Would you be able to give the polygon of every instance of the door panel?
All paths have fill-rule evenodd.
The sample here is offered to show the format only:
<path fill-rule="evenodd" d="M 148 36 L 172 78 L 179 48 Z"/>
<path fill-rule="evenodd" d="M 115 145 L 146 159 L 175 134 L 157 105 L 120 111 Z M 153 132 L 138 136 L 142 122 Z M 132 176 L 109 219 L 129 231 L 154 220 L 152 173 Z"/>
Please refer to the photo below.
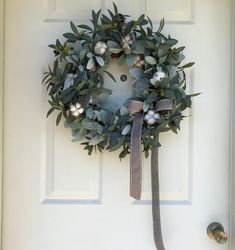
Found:
<path fill-rule="evenodd" d="M 39 0 L 6 0 L 5 103 L 4 123 L 5 128 L 4 163 L 3 250 L 95 250 L 132 250 L 155 250 L 152 234 L 150 179 L 150 160 L 144 160 L 143 191 L 142 200 L 138 202 L 129 197 L 129 159 L 119 161 L 117 152 L 100 154 L 90 156 L 76 143 L 71 142 L 70 130 L 61 126 L 55 127 L 55 117 L 45 118 L 47 109 L 47 96 L 45 90 L 41 84 L 42 74 L 47 64 L 53 61 L 53 53 L 46 47 L 70 28 L 67 20 L 88 22 L 91 10 L 103 7 L 111 8 L 112 1 L 98 0 L 91 1 Z M 144 12 L 152 18 L 157 28 L 158 19 L 166 16 L 165 34 L 169 33 L 186 46 L 186 56 L 189 61 L 196 61 L 196 66 L 188 74 L 189 92 L 203 92 L 194 100 L 193 111 L 182 123 L 181 132 L 177 135 L 170 133 L 162 134 L 160 138 L 162 146 L 159 150 L 161 202 L 163 236 L 167 250 L 202 250 L 229 249 L 228 243 L 220 247 L 206 236 L 207 225 L 214 221 L 219 220 L 228 232 L 229 226 L 229 123 L 230 92 L 231 16 L 231 1 L 196 0 L 158 1 L 127 1 L 120 0 L 115 2 L 120 7 L 120 11 L 135 17 Z M 128 83 L 118 82 L 122 90 L 115 90 L 114 101 L 119 105 L 123 100 L 116 98 L 123 93 L 129 95 L 131 79 L 128 75 Z M 109 67 L 118 80 L 126 69 L 119 68 L 114 61 Z M 106 79 L 104 84 L 111 85 L 110 81 Z"/>

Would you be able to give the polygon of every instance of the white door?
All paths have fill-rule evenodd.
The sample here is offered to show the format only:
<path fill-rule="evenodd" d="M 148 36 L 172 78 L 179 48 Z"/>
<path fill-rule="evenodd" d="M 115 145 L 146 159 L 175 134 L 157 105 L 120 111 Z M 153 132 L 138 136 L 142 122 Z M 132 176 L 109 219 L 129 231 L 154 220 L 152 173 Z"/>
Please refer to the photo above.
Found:
<path fill-rule="evenodd" d="M 97 0 L 88 1 L 74 0 L 6 0 L 5 59 L 4 165 L 3 208 L 3 250 L 151 250 L 155 249 L 152 233 L 152 226 L 150 196 L 150 165 L 148 159 L 144 164 L 144 183 L 142 201 L 137 202 L 129 197 L 129 159 L 119 162 L 118 153 L 106 153 L 89 157 L 78 144 L 71 142 L 70 130 L 60 126 L 56 128 L 53 118 L 46 120 L 47 100 L 45 90 L 41 84 L 43 70 L 53 58 L 52 52 L 46 47 L 70 28 L 67 20 L 78 19 L 82 22 L 88 21 L 91 9 L 111 8 L 111 1 Z M 204 250 L 229 249 L 229 244 L 219 245 L 207 237 L 206 228 L 213 221 L 221 222 L 229 234 L 229 162 L 230 90 L 231 20 L 231 0 L 163 0 L 129 1 L 117 0 L 120 11 L 135 17 L 144 12 L 156 23 L 163 16 L 168 22 L 164 30 L 186 45 L 186 55 L 189 61 L 196 61 L 196 66 L 189 73 L 190 90 L 204 93 L 195 99 L 192 116 L 184 121 L 179 135 L 167 134 L 161 135 L 160 163 L 162 224 L 164 241 L 167 250 Z M 116 68 L 114 73 L 120 78 L 121 70 Z"/>

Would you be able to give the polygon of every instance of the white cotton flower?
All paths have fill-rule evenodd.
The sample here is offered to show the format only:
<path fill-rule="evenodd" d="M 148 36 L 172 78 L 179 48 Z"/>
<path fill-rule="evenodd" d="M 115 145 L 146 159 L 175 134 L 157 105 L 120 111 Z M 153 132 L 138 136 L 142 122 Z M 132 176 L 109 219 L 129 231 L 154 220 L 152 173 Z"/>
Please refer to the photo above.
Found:
<path fill-rule="evenodd" d="M 154 85 L 159 81 L 160 81 L 166 77 L 165 71 L 164 73 L 161 68 L 158 68 L 158 72 L 157 70 L 153 75 L 153 78 L 149 81 Z"/>
<path fill-rule="evenodd" d="M 73 116 L 76 117 L 77 117 L 84 112 L 84 110 L 81 106 L 81 104 L 77 102 L 77 103 L 74 104 L 76 105 L 71 104 L 69 109 Z"/>
<path fill-rule="evenodd" d="M 160 118 L 160 114 L 155 112 L 156 111 L 150 110 L 149 109 L 146 115 L 145 113 L 144 120 L 150 125 L 152 125 L 156 123 L 158 119 L 159 120 Z"/>
<path fill-rule="evenodd" d="M 165 78 L 166 74 L 162 71 L 157 71 L 153 76 L 153 78 L 157 80 L 158 81 L 163 80 L 161 79 Z"/>
<path fill-rule="evenodd" d="M 65 90 L 74 85 L 74 79 L 76 76 L 74 74 L 70 73 L 69 74 L 68 73 L 64 82 L 64 85 L 63 90 Z"/>
<path fill-rule="evenodd" d="M 100 41 L 96 43 L 94 49 L 95 53 L 99 55 L 102 55 L 106 52 L 107 48 L 108 48 L 106 43 L 101 41 Z"/>

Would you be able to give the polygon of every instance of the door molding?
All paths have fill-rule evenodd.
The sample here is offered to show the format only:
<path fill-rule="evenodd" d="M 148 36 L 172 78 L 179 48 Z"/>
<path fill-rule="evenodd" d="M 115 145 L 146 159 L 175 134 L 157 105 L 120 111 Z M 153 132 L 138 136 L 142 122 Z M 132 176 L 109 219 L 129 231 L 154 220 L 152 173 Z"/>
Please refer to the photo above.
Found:
<path fill-rule="evenodd" d="M 2 177 L 3 169 L 3 93 L 4 87 L 3 89 L 4 83 L 4 36 L 5 22 L 4 24 L 5 18 L 4 19 L 5 13 L 5 2 L 4 0 L 0 0 L 0 249 L 2 249 L 2 185 L 3 181 Z"/>

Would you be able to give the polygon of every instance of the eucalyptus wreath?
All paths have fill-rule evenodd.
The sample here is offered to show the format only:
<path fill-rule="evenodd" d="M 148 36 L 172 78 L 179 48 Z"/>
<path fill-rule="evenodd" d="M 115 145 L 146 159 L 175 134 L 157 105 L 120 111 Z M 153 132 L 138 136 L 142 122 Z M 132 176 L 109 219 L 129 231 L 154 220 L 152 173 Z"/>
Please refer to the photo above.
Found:
<path fill-rule="evenodd" d="M 191 67 L 194 63 L 181 64 L 185 57 L 183 54 L 184 46 L 176 47 L 178 41 L 170 36 L 166 36 L 162 32 L 164 25 L 164 18 L 160 23 L 158 28 L 155 32 L 151 19 L 142 15 L 136 20 L 129 20 L 129 16 L 120 13 L 114 3 L 114 11 L 108 10 L 108 15 L 102 14 L 100 9 L 98 12 L 92 11 L 91 26 L 81 24 L 77 26 L 70 21 L 71 32 L 63 34 L 65 42 L 61 42 L 57 39 L 55 44 L 48 45 L 54 50 L 55 59 L 53 66 L 48 66 L 43 82 L 47 87 L 51 107 L 48 112 L 47 117 L 54 111 L 58 112 L 56 122 L 58 126 L 63 116 L 65 120 L 65 126 L 72 129 L 73 142 L 79 141 L 90 154 L 95 150 L 101 151 L 105 150 L 112 151 L 122 148 L 119 158 L 123 158 L 130 153 L 130 141 L 134 115 L 129 112 L 128 105 L 129 100 L 137 100 L 143 103 L 144 123 L 142 129 L 141 141 L 146 158 L 152 148 L 161 145 L 155 139 L 156 134 L 170 130 L 176 133 L 180 128 L 180 122 L 184 118 L 183 111 L 191 106 L 191 98 L 196 95 L 186 95 L 186 78 L 185 69 Z M 112 90 L 104 87 L 104 74 L 108 75 L 111 81 L 117 82 L 108 69 L 111 59 L 115 59 L 119 65 L 127 64 L 133 80 L 132 88 L 134 93 L 131 98 L 124 103 L 122 107 L 115 110 L 110 109 L 107 103 Z M 172 110 L 156 111 L 157 103 L 161 100 L 172 100 Z"/>

